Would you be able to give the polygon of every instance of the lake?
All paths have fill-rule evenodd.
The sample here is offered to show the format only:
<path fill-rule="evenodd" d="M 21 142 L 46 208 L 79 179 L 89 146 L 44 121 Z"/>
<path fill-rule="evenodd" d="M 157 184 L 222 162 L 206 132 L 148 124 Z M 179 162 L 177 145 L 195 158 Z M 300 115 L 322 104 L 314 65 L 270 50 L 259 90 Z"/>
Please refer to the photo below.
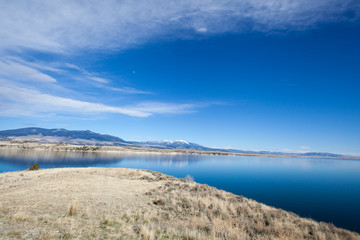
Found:
<path fill-rule="evenodd" d="M 114 167 L 147 169 L 160 172 L 180 178 L 183 178 L 188 175 L 192 176 L 196 182 L 203 183 L 240 195 L 251 198 L 263 203 L 296 213 L 303 217 L 310 217 L 319 221 L 331 222 L 337 226 L 360 232 L 360 161 L 350 160 L 319 159 L 307 158 L 254 157 L 238 156 L 229 156 L 158 154 L 127 153 L 122 154 L 108 153 L 84 153 L 33 151 L 20 151 L 0 150 L 0 172 L 24 170 L 28 168 L 34 163 L 38 163 L 41 168 L 72 167 Z"/>

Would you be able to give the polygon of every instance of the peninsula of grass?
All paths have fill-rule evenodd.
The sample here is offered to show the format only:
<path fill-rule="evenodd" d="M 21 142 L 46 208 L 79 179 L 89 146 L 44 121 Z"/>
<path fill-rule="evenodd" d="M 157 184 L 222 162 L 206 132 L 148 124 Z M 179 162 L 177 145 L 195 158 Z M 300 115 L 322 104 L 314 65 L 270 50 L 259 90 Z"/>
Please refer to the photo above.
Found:
<path fill-rule="evenodd" d="M 268 206 L 247 198 L 229 193 L 212 187 L 187 180 L 174 178 L 160 173 L 143 170 L 112 168 L 62 168 L 60 169 L 42 169 L 35 171 L 10 172 L 0 174 L 0 239 L 190 239 L 297 239 L 317 239 L 321 240 L 334 239 L 360 239 L 360 235 L 324 222 L 317 222 L 311 219 L 302 218 L 295 214 Z"/>

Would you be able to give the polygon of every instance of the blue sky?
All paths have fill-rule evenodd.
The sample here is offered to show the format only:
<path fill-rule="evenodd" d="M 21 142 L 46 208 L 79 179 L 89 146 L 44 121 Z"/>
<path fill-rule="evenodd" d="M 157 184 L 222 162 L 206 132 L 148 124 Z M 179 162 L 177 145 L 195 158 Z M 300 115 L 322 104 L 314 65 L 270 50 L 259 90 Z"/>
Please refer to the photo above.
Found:
<path fill-rule="evenodd" d="M 115 135 L 128 140 L 145 140 L 182 139 L 211 147 L 297 152 L 320 151 L 360 155 L 360 5 L 358 1 L 344 0 L 292 1 L 288 0 L 268 1 L 213 1 L 209 0 L 183 1 L 57 1 L 0 1 L 0 124 L 2 130 L 34 126 L 48 128 L 85 129 Z"/>

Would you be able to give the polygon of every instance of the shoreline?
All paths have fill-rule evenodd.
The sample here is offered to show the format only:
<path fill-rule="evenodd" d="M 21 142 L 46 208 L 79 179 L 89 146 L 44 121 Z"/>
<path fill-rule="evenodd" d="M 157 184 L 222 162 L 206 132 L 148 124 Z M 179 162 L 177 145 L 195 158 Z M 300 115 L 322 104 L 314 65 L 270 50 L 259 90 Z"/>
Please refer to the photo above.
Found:
<path fill-rule="evenodd" d="M 360 160 L 360 157 L 338 157 L 316 156 L 287 155 L 285 154 L 280 155 L 276 154 L 259 154 L 227 152 L 215 151 L 208 151 L 185 149 L 169 149 L 147 148 L 142 148 L 122 146 L 106 146 L 84 145 L 78 145 L 63 143 L 49 143 L 27 142 L 22 142 L 0 141 L 0 149 L 13 150 L 35 150 L 39 151 L 70 152 L 100 153 L 112 153 L 116 154 L 121 153 L 130 153 L 153 154 L 168 154 L 209 155 L 234 156 L 262 157 L 273 157 L 296 158 L 307 158 L 328 159 L 351 160 Z"/>

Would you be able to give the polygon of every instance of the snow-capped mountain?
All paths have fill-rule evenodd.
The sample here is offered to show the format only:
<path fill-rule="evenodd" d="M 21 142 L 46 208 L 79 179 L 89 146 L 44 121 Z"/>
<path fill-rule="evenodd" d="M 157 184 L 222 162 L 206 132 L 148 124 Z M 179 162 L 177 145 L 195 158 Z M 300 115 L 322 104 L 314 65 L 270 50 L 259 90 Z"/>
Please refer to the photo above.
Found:
<path fill-rule="evenodd" d="M 48 129 L 31 127 L 29 128 L 25 128 L 9 130 L 0 131 L 0 140 L 29 142 L 52 143 L 62 142 L 71 144 L 92 145 L 112 145 L 119 146 L 142 147 L 158 148 L 179 149 L 208 150 L 208 148 L 202 146 L 194 143 L 190 143 L 184 140 L 178 140 L 172 141 L 168 140 L 160 141 L 136 142 L 129 142 L 117 137 L 109 135 L 96 133 L 88 130 L 84 131 L 77 130 L 55 129 Z"/>
<path fill-rule="evenodd" d="M 169 148 L 182 149 L 186 149 L 203 150 L 207 150 L 210 148 L 207 148 L 198 144 L 188 142 L 184 140 L 177 140 L 173 141 L 169 140 L 164 140 L 162 141 L 151 141 L 141 142 L 142 145 L 147 146 L 157 146 Z"/>

